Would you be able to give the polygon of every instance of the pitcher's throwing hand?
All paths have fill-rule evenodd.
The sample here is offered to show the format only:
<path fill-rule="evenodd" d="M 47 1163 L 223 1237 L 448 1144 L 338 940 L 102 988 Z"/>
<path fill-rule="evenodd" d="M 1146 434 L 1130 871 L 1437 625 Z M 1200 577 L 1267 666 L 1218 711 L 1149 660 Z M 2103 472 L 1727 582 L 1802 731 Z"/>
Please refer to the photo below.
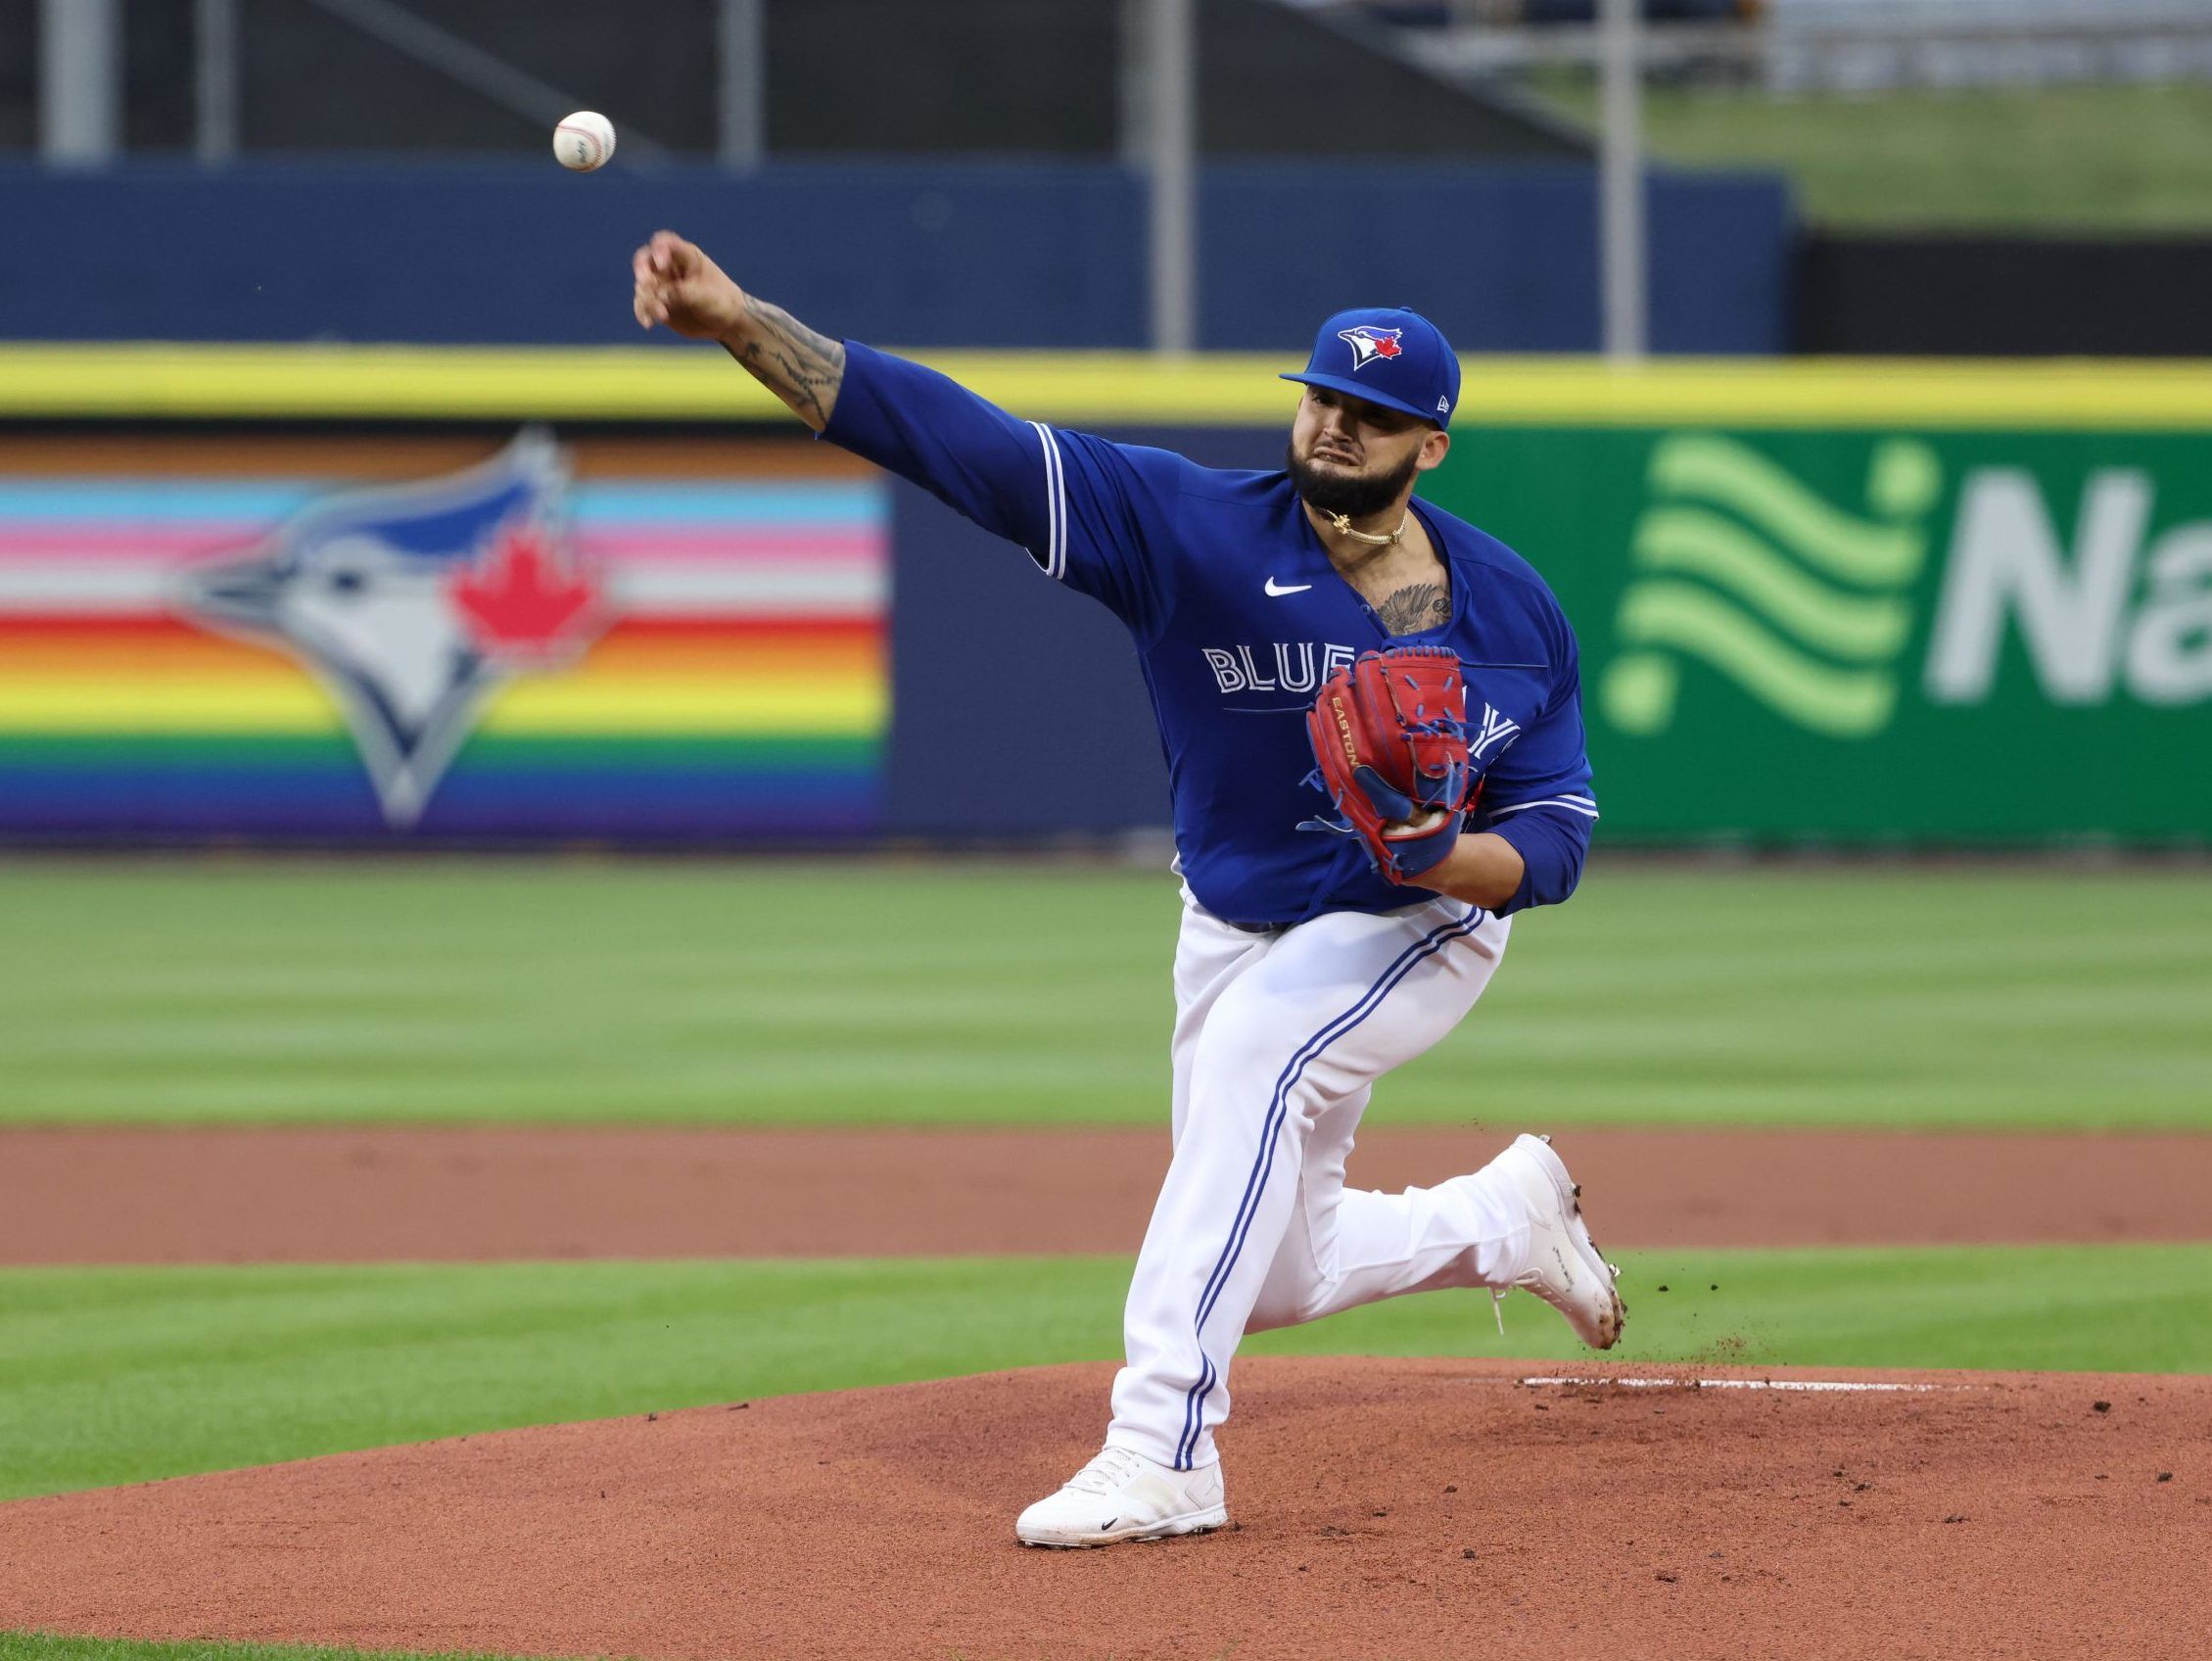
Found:
<path fill-rule="evenodd" d="M 642 329 L 660 324 L 690 338 L 717 338 L 735 325 L 743 314 L 745 297 L 742 291 L 699 247 L 665 229 L 634 254 L 634 313 Z"/>
<path fill-rule="evenodd" d="M 701 249 L 672 231 L 661 230 L 633 254 L 634 314 L 642 329 L 660 324 L 689 338 L 715 339 L 815 431 L 823 432 L 843 376 L 845 348 L 806 328 L 782 310 L 748 295 Z"/>

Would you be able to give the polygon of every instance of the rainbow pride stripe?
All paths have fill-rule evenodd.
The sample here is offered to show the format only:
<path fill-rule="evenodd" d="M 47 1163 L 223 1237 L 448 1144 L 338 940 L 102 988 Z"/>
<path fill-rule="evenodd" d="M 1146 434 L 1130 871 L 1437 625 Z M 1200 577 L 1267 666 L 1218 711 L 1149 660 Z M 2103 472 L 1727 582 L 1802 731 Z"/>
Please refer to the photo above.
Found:
<path fill-rule="evenodd" d="M 0 476 L 0 834 L 47 838 L 609 839 L 623 841 L 807 838 L 869 830 L 878 822 L 889 696 L 886 658 L 890 510 L 888 488 L 872 475 L 712 479 L 584 476 L 568 488 L 564 509 L 572 546 L 598 573 L 611 624 L 572 665 L 508 681 L 493 693 L 412 829 L 391 828 L 337 699 L 301 661 L 272 646 L 212 632 L 179 602 L 182 573 L 255 548 L 295 512 L 358 481 L 332 477 L 165 476 L 143 471 L 111 476 Z"/>

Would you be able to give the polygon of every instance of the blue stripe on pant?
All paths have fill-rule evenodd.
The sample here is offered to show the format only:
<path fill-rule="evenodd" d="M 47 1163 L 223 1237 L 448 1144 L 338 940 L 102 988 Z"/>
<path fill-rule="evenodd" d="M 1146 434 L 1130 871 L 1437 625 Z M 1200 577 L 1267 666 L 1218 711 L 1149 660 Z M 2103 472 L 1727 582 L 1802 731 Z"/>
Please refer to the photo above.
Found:
<path fill-rule="evenodd" d="M 1202 1425 L 1202 1402 L 1219 1376 L 1203 1347 L 1202 1329 L 1242 1253 L 1271 1171 L 1274 1146 L 1294 1089 L 1307 1067 L 1331 1044 L 1365 1021 L 1414 968 L 1455 939 L 1471 934 L 1488 915 L 1476 906 L 1465 917 L 1435 929 L 1401 954 L 1354 1003 L 1301 1045 L 1278 1078 L 1262 1129 L 1260 1145 L 1228 1239 L 1203 1291 L 1193 1327 L 1201 1355 L 1200 1375 L 1187 1393 L 1183 1427 L 1173 1466 L 1188 1470 Z"/>

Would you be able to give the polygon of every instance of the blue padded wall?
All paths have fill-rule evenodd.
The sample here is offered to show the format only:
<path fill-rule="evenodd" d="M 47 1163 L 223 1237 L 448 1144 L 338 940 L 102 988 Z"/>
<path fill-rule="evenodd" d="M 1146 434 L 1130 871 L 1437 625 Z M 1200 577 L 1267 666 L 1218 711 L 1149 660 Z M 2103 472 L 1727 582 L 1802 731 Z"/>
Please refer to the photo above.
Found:
<path fill-rule="evenodd" d="M 259 163 L 215 173 L 171 164 L 82 173 L 0 166 L 0 334 L 11 338 L 564 344 L 635 343 L 628 308 L 628 253 L 656 227 L 674 226 L 701 241 L 748 284 L 830 332 L 906 346 L 1140 347 L 1146 339 L 1145 194 L 1139 176 L 1109 163 L 782 163 L 749 176 L 691 166 L 570 176 L 543 165 Z M 1206 169 L 1201 194 L 1201 344 L 1208 349 L 1296 350 L 1321 316 L 1347 304 L 1409 303 L 1431 311 L 1463 351 L 1588 351 L 1598 346 L 1593 176 L 1580 167 L 1217 164 Z M 1780 183 L 1751 176 L 1655 175 L 1652 187 L 1653 341 L 1663 351 L 1764 354 L 1783 347 L 1790 212 Z"/>

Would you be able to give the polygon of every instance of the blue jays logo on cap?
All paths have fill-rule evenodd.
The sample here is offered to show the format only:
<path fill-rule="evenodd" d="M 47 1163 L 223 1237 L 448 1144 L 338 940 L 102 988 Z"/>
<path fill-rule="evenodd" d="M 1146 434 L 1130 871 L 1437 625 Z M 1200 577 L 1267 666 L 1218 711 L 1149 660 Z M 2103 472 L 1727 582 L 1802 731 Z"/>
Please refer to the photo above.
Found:
<path fill-rule="evenodd" d="M 1442 426 L 1448 423 L 1460 393 L 1460 370 L 1457 356 L 1435 325 L 1418 313 L 1400 307 L 1341 311 L 1322 323 L 1303 372 L 1283 374 L 1283 379 L 1329 388 Z M 1348 366 L 1343 356 L 1347 346 L 1351 355 Z"/>
<path fill-rule="evenodd" d="M 1349 343 L 1353 354 L 1352 367 L 1355 373 L 1377 359 L 1388 360 L 1401 356 L 1402 328 L 1383 329 L 1368 325 L 1338 330 L 1338 337 Z"/>

